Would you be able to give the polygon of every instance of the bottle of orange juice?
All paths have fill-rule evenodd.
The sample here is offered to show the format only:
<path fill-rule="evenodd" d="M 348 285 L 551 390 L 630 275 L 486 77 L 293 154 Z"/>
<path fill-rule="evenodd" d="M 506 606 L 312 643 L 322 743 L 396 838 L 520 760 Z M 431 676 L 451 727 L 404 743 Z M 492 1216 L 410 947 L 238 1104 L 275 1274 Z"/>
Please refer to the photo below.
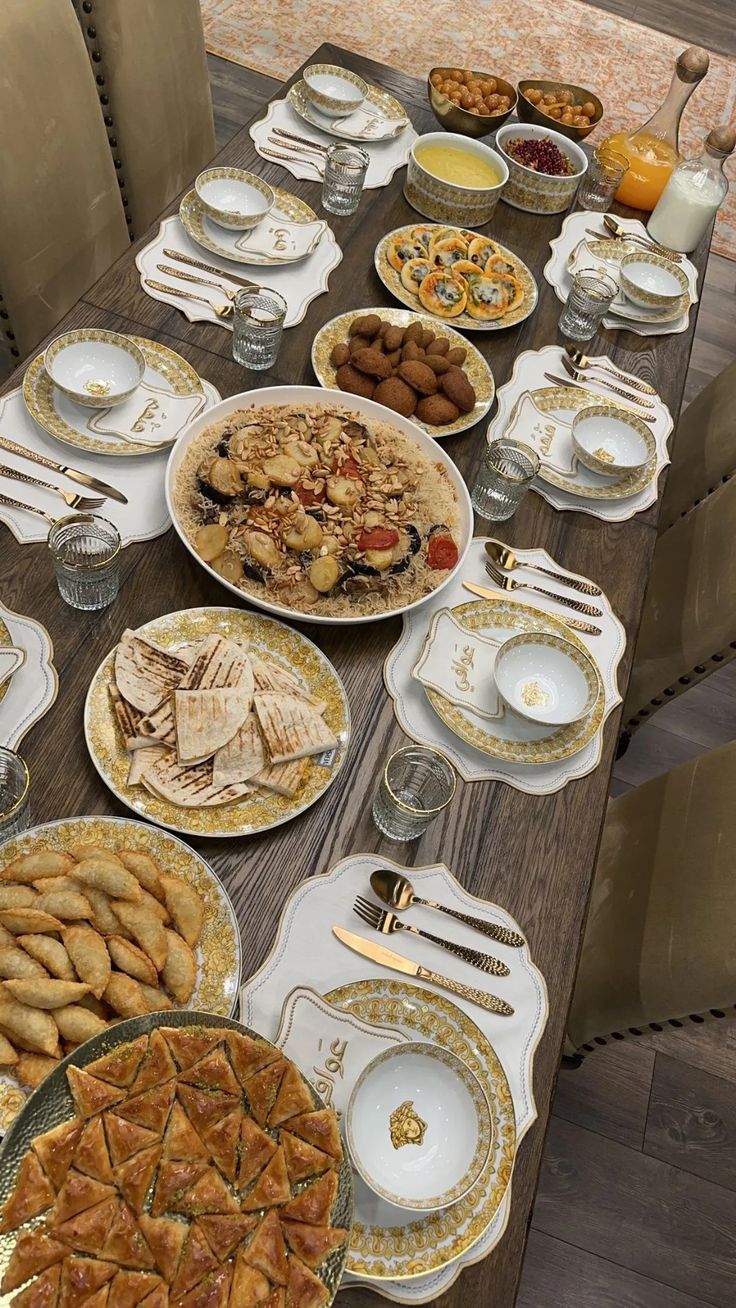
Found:
<path fill-rule="evenodd" d="M 663 104 L 647 122 L 632 131 L 616 133 L 608 138 L 603 144 L 622 154 L 629 160 L 629 166 L 615 197 L 620 203 L 648 211 L 653 210 L 679 159 L 678 138 L 680 119 L 686 103 L 698 84 L 706 75 L 709 65 L 709 54 L 699 47 L 689 47 L 677 58 L 670 88 Z"/>

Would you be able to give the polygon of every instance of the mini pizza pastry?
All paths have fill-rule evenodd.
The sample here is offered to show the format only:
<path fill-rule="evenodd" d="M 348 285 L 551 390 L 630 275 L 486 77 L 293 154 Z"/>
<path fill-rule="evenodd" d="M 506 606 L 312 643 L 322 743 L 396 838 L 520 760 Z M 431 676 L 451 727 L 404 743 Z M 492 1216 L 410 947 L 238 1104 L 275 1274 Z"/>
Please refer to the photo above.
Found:
<path fill-rule="evenodd" d="M 484 275 L 468 284 L 466 311 L 477 319 L 493 320 L 502 316 L 519 303 L 523 297 L 523 288 L 517 279 L 500 274 Z"/>
<path fill-rule="evenodd" d="M 459 235 L 465 239 L 464 234 L 456 228 L 450 227 L 435 226 L 431 231 L 427 252 L 431 260 L 433 254 L 433 250 L 437 243 L 445 239 Z"/>
<path fill-rule="evenodd" d="M 476 236 L 469 242 L 467 256 L 470 261 L 476 264 L 482 269 L 486 266 L 485 265 L 490 257 L 499 253 L 499 245 L 488 237 Z"/>
<path fill-rule="evenodd" d="M 433 267 L 445 270 L 450 270 L 454 264 L 460 261 L 468 261 L 468 242 L 458 235 L 452 235 L 433 242 L 431 249 L 431 260 Z"/>
<path fill-rule="evenodd" d="M 414 241 L 418 242 L 428 251 L 430 242 L 435 234 L 436 230 L 436 226 L 421 225 L 411 229 L 410 234 L 410 238 Z"/>
<path fill-rule="evenodd" d="M 453 318 L 462 313 L 466 306 L 466 292 L 462 282 L 449 273 L 442 271 L 437 271 L 428 275 L 420 285 L 418 293 L 421 303 L 429 312 L 444 318 Z"/>
<path fill-rule="evenodd" d="M 426 256 L 407 260 L 401 270 L 401 280 L 403 287 L 417 295 L 420 284 L 433 270 L 433 265 Z"/>
<path fill-rule="evenodd" d="M 408 260 L 425 257 L 426 251 L 425 244 L 406 236 L 401 235 L 394 238 L 387 248 L 387 260 L 396 271 L 401 272 L 404 265 Z"/>
<path fill-rule="evenodd" d="M 508 257 L 501 253 L 491 255 L 485 264 L 483 270 L 486 275 L 490 275 L 494 273 L 500 273 L 504 275 L 512 276 L 516 276 L 516 266 Z"/>

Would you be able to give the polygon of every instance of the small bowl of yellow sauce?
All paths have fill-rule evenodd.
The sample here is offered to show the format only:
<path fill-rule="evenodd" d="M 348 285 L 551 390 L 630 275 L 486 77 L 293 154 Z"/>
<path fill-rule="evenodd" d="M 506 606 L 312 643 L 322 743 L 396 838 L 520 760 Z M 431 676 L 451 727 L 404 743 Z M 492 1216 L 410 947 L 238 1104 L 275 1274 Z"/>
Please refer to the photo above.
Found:
<path fill-rule="evenodd" d="M 458 134 L 441 132 L 423 135 L 414 142 L 409 156 L 404 195 L 413 208 L 427 218 L 462 226 L 479 226 L 490 220 L 509 174 L 505 161 L 497 152 L 480 142 Z"/>

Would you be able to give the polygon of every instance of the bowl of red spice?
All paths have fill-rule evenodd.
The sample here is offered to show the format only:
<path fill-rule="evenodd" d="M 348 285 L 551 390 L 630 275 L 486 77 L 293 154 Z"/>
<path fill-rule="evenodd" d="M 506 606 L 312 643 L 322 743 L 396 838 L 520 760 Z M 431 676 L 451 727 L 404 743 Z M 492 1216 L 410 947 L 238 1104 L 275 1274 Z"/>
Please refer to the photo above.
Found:
<path fill-rule="evenodd" d="M 587 157 L 583 149 L 557 132 L 532 124 L 513 123 L 501 127 L 496 134 L 496 149 L 509 167 L 509 179 L 501 195 L 502 200 L 516 208 L 535 213 L 558 213 L 568 208 L 575 196 L 581 179 L 587 168 Z"/>

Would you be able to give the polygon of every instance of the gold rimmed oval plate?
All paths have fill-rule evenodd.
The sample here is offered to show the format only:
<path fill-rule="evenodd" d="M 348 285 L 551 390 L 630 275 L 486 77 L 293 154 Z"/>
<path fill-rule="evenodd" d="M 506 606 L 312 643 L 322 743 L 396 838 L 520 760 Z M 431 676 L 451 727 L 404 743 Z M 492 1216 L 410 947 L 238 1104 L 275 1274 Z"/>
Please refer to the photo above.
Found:
<path fill-rule="evenodd" d="M 330 357 L 335 344 L 348 341 L 348 328 L 355 318 L 374 313 L 394 325 L 404 327 L 418 321 L 424 327 L 450 340 L 450 348 L 461 347 L 467 351 L 467 357 L 462 366 L 476 394 L 476 403 L 472 411 L 461 415 L 452 423 L 435 427 L 423 422 L 413 415 L 412 420 L 432 437 L 439 439 L 466 431 L 485 416 L 491 407 L 495 394 L 495 383 L 490 366 L 476 348 L 457 333 L 450 324 L 440 324 L 437 319 L 423 312 L 378 307 L 364 308 L 337 316 L 323 326 L 313 341 L 311 355 L 313 368 L 319 382 L 324 388 L 337 389 L 336 376 L 337 370 Z"/>
<path fill-rule="evenodd" d="M 158 825 L 189 835 L 223 838 L 255 834 L 283 824 L 313 805 L 335 780 L 343 764 L 350 736 L 350 714 L 346 691 L 332 664 L 306 636 L 276 620 L 241 609 L 209 607 L 185 610 L 161 616 L 138 629 L 136 633 L 171 653 L 215 633 L 245 644 L 256 654 L 290 672 L 313 698 L 325 704 L 324 720 L 338 741 L 337 748 L 325 754 L 311 757 L 294 797 L 257 789 L 234 802 L 200 807 L 183 807 L 146 789 L 143 784 L 128 784 L 130 759 L 113 708 L 109 690 L 114 682 L 115 647 L 109 652 L 92 678 L 84 709 L 84 727 L 87 749 L 101 778 L 116 797 L 130 809 Z"/>
<path fill-rule="evenodd" d="M 455 330 L 492 332 L 516 325 L 529 317 L 535 309 L 538 298 L 538 288 L 531 270 L 514 252 L 494 240 L 498 255 L 513 266 L 513 274 L 522 287 L 522 298 L 514 307 L 496 319 L 484 320 L 473 316 L 465 310 L 453 317 L 429 313 L 434 325 L 452 326 Z M 380 280 L 393 296 L 408 308 L 421 312 L 428 312 L 415 292 L 407 289 L 403 283 L 401 273 L 389 262 L 389 253 L 396 238 L 411 238 L 412 231 L 419 229 L 425 232 L 432 229 L 443 232 L 447 238 L 460 238 L 467 245 L 474 239 L 493 240 L 487 235 L 467 229 L 418 221 L 413 224 L 393 230 L 381 238 L 375 250 L 374 265 Z M 452 271 L 450 266 L 444 271 Z"/>
<path fill-rule="evenodd" d="M 300 261 L 313 251 L 326 229 L 325 223 L 315 235 L 315 242 L 307 249 L 293 257 L 253 253 L 241 247 L 247 246 L 247 238 L 250 234 L 228 229 L 217 224 L 207 215 L 193 188 L 183 198 L 180 204 L 179 217 L 183 227 L 192 240 L 201 247 L 227 260 L 255 266 L 282 266 Z M 303 224 L 320 222 L 314 210 L 303 200 L 287 191 L 274 187 L 275 204 L 268 217 L 278 222 L 279 217 L 290 222 Z"/>
<path fill-rule="evenodd" d="M 43 365 L 43 352 L 35 357 L 27 369 L 23 381 L 23 398 L 29 414 L 48 433 L 67 445 L 97 454 L 128 457 L 149 455 L 171 446 L 186 424 L 194 419 L 208 404 L 199 374 L 184 358 L 160 343 L 133 335 L 131 340 L 142 350 L 146 364 L 144 384 L 132 399 L 139 400 L 139 411 L 133 414 L 132 420 L 147 437 L 147 441 L 131 439 L 120 419 L 120 410 L 114 409 L 94 410 L 75 403 L 54 386 Z M 182 412 L 179 430 L 173 430 L 170 438 L 160 443 L 147 442 L 161 424 L 167 396 L 192 397 L 192 405 Z M 124 407 L 127 413 L 130 400 Z"/>
<path fill-rule="evenodd" d="M 162 1027 L 208 1029 L 231 1031 L 262 1040 L 259 1034 L 234 1020 L 207 1012 L 176 1011 L 150 1014 L 125 1020 L 83 1044 L 67 1056 L 30 1097 L 5 1137 L 0 1154 L 0 1201 L 4 1202 L 14 1188 L 22 1160 L 26 1157 L 36 1136 L 49 1131 L 75 1116 L 75 1106 L 68 1086 L 67 1071 L 69 1067 L 83 1068 L 114 1050 Z M 352 1175 L 349 1164 L 345 1157 L 337 1170 L 337 1190 L 329 1219 L 334 1227 L 350 1229 L 353 1211 Z M 332 1251 L 320 1265 L 316 1274 L 327 1292 L 318 1299 L 322 1308 L 330 1308 L 341 1282 L 348 1248 L 343 1244 Z M 18 1229 L 0 1234 L 0 1270 L 5 1271 L 18 1238 L 40 1225 L 37 1217 L 25 1223 Z M 307 1081 L 316 1111 L 325 1108 L 325 1103 Z M 310 1182 L 305 1180 L 292 1187 L 293 1198 L 306 1189 Z M 215 1175 L 230 1196 L 234 1190 L 217 1169 Z M 53 1301 L 49 1296 L 41 1295 L 27 1302 L 48 1305 Z M 223 1303 L 214 1286 L 208 1303 Z M 81 1300 L 72 1292 L 66 1301 L 71 1307 Z M 143 1200 L 143 1212 L 150 1214 L 151 1197 Z M 130 1297 L 114 1301 L 131 1303 Z M 246 1303 L 244 1298 L 229 1302 Z M 98 1251 L 97 1244 L 86 1247 Z M 142 1265 L 149 1269 L 150 1264 L 145 1260 Z M 212 1271 L 219 1273 L 221 1265 Z"/>
<path fill-rule="evenodd" d="M 235 912 L 226 890 L 208 863 L 190 847 L 170 833 L 132 819 L 91 815 L 62 819 L 31 828 L 0 846 L 0 867 L 39 846 L 65 852 L 78 845 L 95 844 L 112 851 L 122 850 L 146 852 L 163 869 L 194 887 L 204 901 L 205 911 L 201 937 L 196 949 L 197 977 L 193 994 L 187 1008 L 203 1009 L 226 1018 L 237 1008 L 241 969 L 241 939 Z M 10 1069 L 0 1076 L 0 1131 L 6 1130 L 27 1098 L 28 1091 L 22 1088 Z M 113 1035 L 111 1027 L 101 1038 Z M 166 1015 L 173 1018 L 177 1009 Z"/>
<path fill-rule="evenodd" d="M 646 464 L 636 472 L 615 476 L 604 476 L 585 467 L 577 458 L 573 449 L 570 425 L 575 413 L 593 405 L 600 409 L 603 417 L 607 412 L 626 406 L 610 403 L 598 393 L 563 386 L 541 388 L 529 393 L 536 409 L 544 415 L 562 420 L 556 429 L 560 437 L 554 447 L 561 462 L 555 467 L 548 456 L 541 455 L 539 478 L 560 489 L 585 499 L 606 500 L 621 500 L 637 494 L 648 486 L 656 476 L 658 459 L 656 441 L 652 431 L 632 410 L 630 417 L 636 420 L 636 426 L 646 444 L 648 455 Z M 507 435 L 515 434 L 523 439 L 521 426 L 516 430 L 514 410 L 507 426 Z M 569 466 L 572 471 L 563 471 Z"/>
<path fill-rule="evenodd" d="M 377 1198 L 362 1186 L 356 1187 L 354 1221 L 346 1270 L 358 1276 L 378 1280 L 408 1280 L 434 1272 L 457 1260 L 479 1239 L 494 1217 L 510 1184 L 516 1149 L 516 1125 L 511 1090 L 497 1054 L 479 1027 L 451 1000 L 408 982 L 380 978 L 348 983 L 329 992 L 324 998 L 330 1003 L 351 1012 L 362 1020 L 403 1030 L 413 1038 L 444 1046 L 462 1060 L 479 1081 L 490 1106 L 493 1124 L 491 1151 L 482 1172 L 468 1192 L 449 1208 L 421 1214 L 401 1210 Z"/>
<path fill-rule="evenodd" d="M 554 730 L 525 721 L 506 711 L 497 719 L 482 718 L 469 709 L 449 701 L 434 688 L 423 686 L 430 704 L 442 722 L 460 739 L 487 755 L 517 764 L 548 764 L 566 759 L 586 746 L 600 727 L 605 706 L 605 690 L 599 673 L 598 696 L 590 712 L 577 722 Z M 524 632 L 539 632 L 559 636 L 573 643 L 591 660 L 589 649 L 561 619 L 510 599 L 472 601 L 455 607 L 450 611 L 461 625 L 486 636 L 499 645 L 512 636 Z"/>
<path fill-rule="evenodd" d="M 330 135 L 357 142 L 390 140 L 399 135 L 409 124 L 408 115 L 399 101 L 380 87 L 369 84 L 367 96 L 361 108 L 372 116 L 365 119 L 365 126 L 362 131 L 354 132 L 345 129 L 339 120 L 331 119 L 318 112 L 307 96 L 304 82 L 301 78 L 288 92 L 289 103 L 296 114 L 308 123 Z"/>

